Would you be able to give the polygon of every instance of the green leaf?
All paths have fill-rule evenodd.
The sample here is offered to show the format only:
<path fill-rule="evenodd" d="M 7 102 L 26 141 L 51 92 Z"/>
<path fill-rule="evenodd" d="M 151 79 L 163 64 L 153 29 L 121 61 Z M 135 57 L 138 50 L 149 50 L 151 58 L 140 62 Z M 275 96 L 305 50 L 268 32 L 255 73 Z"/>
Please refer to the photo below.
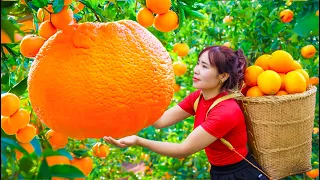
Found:
<path fill-rule="evenodd" d="M 10 146 L 12 148 L 16 149 L 25 155 L 26 155 L 30 154 L 21 146 L 14 140 L 9 138 L 3 137 L 1 137 L 1 143 L 5 143 L 3 144 Z"/>
<path fill-rule="evenodd" d="M 73 158 L 70 153 L 69 151 L 68 151 L 64 148 L 60 149 L 56 151 L 58 152 L 62 155 L 65 156 L 70 160 L 74 159 Z"/>
<path fill-rule="evenodd" d="M 39 170 L 39 173 L 37 175 L 37 179 L 41 180 L 44 179 L 51 179 L 52 177 L 51 169 L 49 167 L 47 162 L 45 158 L 44 158 L 41 163 Z"/>
<path fill-rule="evenodd" d="M 43 156 L 44 158 L 50 156 L 55 156 L 62 155 L 60 152 L 52 150 L 53 149 L 45 149 L 42 154 L 42 158 Z"/>
<path fill-rule="evenodd" d="M 1 75 L 1 84 L 8 84 L 9 83 L 10 73 L 11 72 L 6 72 L 2 74 Z"/>
<path fill-rule="evenodd" d="M 22 95 L 25 91 L 27 88 L 27 84 L 28 76 L 26 77 L 21 81 L 12 87 L 9 91 L 9 92 L 17 95 L 18 96 Z"/>
<path fill-rule="evenodd" d="M 184 11 L 181 7 L 180 5 L 178 9 L 179 9 L 179 29 L 183 27 L 183 24 L 185 20 L 185 15 Z"/>
<path fill-rule="evenodd" d="M 54 0 L 53 5 L 53 9 L 55 14 L 56 13 L 60 12 L 63 8 L 64 4 L 64 0 Z"/>
<path fill-rule="evenodd" d="M 17 27 L 13 25 L 12 21 L 5 19 L 2 17 L 1 20 L 1 28 L 9 37 L 12 42 L 14 42 L 14 32 L 19 29 Z"/>
<path fill-rule="evenodd" d="M 31 158 L 26 156 L 22 157 L 19 161 L 19 170 L 20 170 L 26 173 L 29 173 L 32 168 L 33 168 L 34 164 Z"/>
<path fill-rule="evenodd" d="M 82 173 L 83 172 L 74 166 L 70 165 L 54 165 L 50 167 L 51 173 L 52 171 L 52 176 L 56 177 L 71 178 L 85 178 L 85 175 Z"/>
<path fill-rule="evenodd" d="M 298 21 L 295 26 L 293 30 L 295 32 L 300 36 L 302 37 L 306 37 L 310 36 L 311 31 L 314 35 L 319 34 L 319 17 L 314 15 L 314 13 L 311 14 L 307 15 L 303 18 L 299 20 Z"/>
<path fill-rule="evenodd" d="M 32 2 L 31 3 L 35 6 L 39 8 L 41 8 L 47 6 L 49 2 L 49 0 L 32 0 Z"/>

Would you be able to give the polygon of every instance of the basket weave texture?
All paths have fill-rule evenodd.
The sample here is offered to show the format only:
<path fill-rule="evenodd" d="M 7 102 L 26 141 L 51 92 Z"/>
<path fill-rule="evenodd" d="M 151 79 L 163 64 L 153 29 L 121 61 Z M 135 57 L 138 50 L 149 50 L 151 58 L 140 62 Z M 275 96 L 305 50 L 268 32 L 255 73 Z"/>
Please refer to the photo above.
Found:
<path fill-rule="evenodd" d="M 248 138 L 248 145 L 258 163 L 261 165 L 263 170 L 273 179 L 279 179 L 296 174 L 302 173 L 311 170 L 312 138 L 312 134 L 314 123 L 315 112 L 316 94 L 317 90 L 315 86 L 309 86 L 307 91 L 303 93 L 279 96 L 246 97 L 242 96 L 236 98 L 243 110 L 245 117 L 247 126 Z"/>

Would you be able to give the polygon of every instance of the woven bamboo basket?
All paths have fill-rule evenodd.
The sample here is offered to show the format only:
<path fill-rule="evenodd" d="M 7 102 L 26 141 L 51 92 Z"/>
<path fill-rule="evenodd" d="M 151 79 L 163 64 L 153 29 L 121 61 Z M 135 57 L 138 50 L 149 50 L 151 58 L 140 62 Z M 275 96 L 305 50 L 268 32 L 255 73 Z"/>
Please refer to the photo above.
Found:
<path fill-rule="evenodd" d="M 273 179 L 280 179 L 289 176 L 306 172 L 311 170 L 312 138 L 312 134 L 314 123 L 316 95 L 317 88 L 314 86 L 309 86 L 306 92 L 303 93 L 279 96 L 247 97 L 242 96 L 236 98 L 238 102 L 242 107 L 246 120 L 248 136 L 248 145 L 255 158 L 265 172 Z"/>

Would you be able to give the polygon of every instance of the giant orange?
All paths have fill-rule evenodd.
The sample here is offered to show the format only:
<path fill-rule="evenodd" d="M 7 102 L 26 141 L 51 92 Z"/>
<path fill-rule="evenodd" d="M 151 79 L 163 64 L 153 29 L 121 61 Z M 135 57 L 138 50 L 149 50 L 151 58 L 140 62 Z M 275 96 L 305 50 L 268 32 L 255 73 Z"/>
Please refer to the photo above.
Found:
<path fill-rule="evenodd" d="M 30 69 L 28 79 L 28 92 L 33 109 L 41 121 L 51 129 L 72 138 L 100 138 L 104 136 L 111 136 L 117 138 L 134 134 L 155 122 L 164 112 L 170 103 L 174 92 L 173 88 L 174 76 L 172 64 L 169 54 L 158 39 L 147 30 L 136 22 L 128 20 L 106 23 L 91 23 L 73 24 L 49 38 L 36 56 Z"/>

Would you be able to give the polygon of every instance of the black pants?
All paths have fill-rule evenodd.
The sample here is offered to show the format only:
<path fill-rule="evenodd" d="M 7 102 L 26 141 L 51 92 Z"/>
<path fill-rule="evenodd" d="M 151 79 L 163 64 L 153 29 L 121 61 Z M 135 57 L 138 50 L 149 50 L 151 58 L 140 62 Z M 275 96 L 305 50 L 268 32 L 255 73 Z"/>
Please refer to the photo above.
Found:
<path fill-rule="evenodd" d="M 223 166 L 215 166 L 211 164 L 210 174 L 211 178 L 211 180 L 268 180 L 268 178 L 257 169 L 247 162 L 247 161 L 243 160 L 239 162 L 234 164 Z M 247 155 L 246 159 L 261 169 L 261 168 L 255 160 L 251 155 Z"/>

